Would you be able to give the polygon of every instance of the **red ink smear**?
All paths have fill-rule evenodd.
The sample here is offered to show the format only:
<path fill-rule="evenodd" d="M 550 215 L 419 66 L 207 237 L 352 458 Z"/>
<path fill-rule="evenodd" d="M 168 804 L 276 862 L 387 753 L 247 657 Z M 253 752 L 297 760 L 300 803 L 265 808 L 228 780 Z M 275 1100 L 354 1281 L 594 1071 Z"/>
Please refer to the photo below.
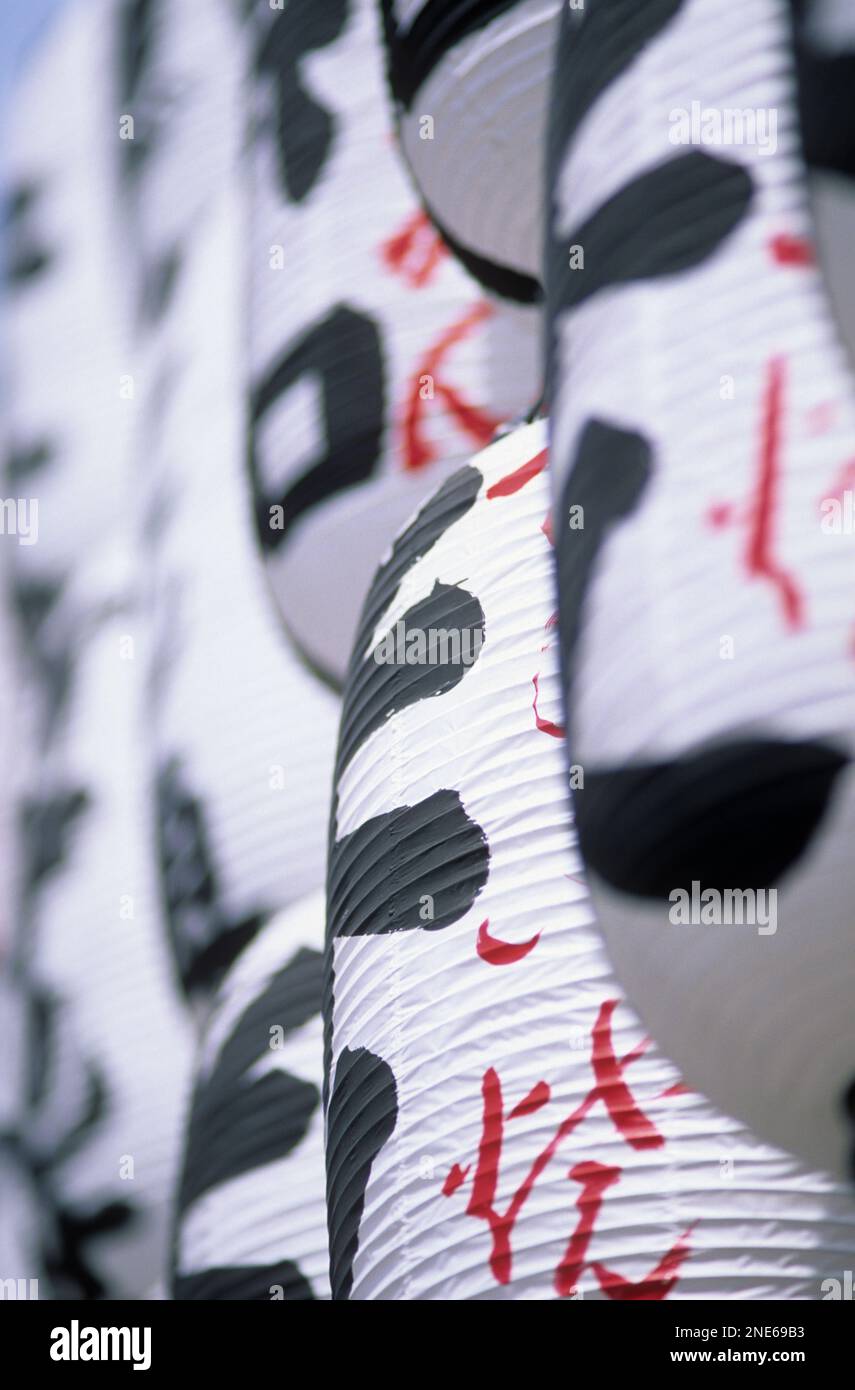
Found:
<path fill-rule="evenodd" d="M 717 529 L 723 528 L 730 524 L 733 518 L 734 510 L 731 504 L 727 503 L 720 503 L 711 507 L 708 513 L 707 518 L 710 525 Z"/>
<path fill-rule="evenodd" d="M 399 274 L 416 288 L 420 288 L 429 282 L 437 266 L 448 250 L 423 211 L 417 211 L 407 221 L 401 230 L 381 245 L 381 257 L 391 271 Z"/>
<path fill-rule="evenodd" d="M 540 1080 L 528 1094 L 508 1115 L 509 1120 L 533 1113 L 542 1108 L 551 1099 L 551 1092 L 548 1084 Z"/>
<path fill-rule="evenodd" d="M 482 1082 L 483 1116 L 476 1169 L 466 1214 L 486 1222 L 491 1232 L 492 1246 L 489 1262 L 494 1277 L 499 1284 L 510 1283 L 512 1268 L 511 1236 L 517 1219 L 536 1182 L 564 1140 L 581 1123 L 596 1103 L 602 1101 L 618 1133 L 635 1149 L 663 1146 L 664 1138 L 640 1110 L 622 1074 L 625 1068 L 644 1054 L 649 1042 L 645 1039 L 620 1060 L 614 1053 L 611 1022 L 618 1000 L 607 1000 L 601 1005 L 592 1032 L 592 1064 L 596 1081 L 583 1102 L 561 1122 L 552 1138 L 540 1153 L 504 1213 L 496 1210 L 495 1202 L 505 1125 L 501 1084 L 497 1071 L 491 1067 L 485 1072 Z M 598 1165 L 582 1165 L 584 1180 L 588 1185 L 582 1195 L 590 1203 L 618 1178 L 621 1169 L 605 1169 Z M 561 1267 L 563 1280 L 578 1255 L 578 1239 L 575 1248 L 572 1241 Z M 540 1098 L 544 1083 L 538 1083 L 525 1099 Z M 602 1188 L 596 1185 L 606 1172 L 612 1175 Z"/>
<path fill-rule="evenodd" d="M 581 1216 L 555 1273 L 554 1285 L 559 1296 L 567 1296 L 576 1287 L 584 1266 L 588 1247 L 606 1190 L 619 1180 L 622 1170 L 618 1167 L 608 1167 L 597 1162 L 582 1162 L 570 1169 L 568 1176 L 582 1185 L 582 1191 L 576 1203 Z"/>
<path fill-rule="evenodd" d="M 471 1165 L 467 1165 L 463 1167 L 455 1163 L 447 1175 L 443 1185 L 442 1192 L 444 1196 L 452 1196 L 464 1182 L 469 1171 Z"/>
<path fill-rule="evenodd" d="M 661 1093 L 661 1097 L 668 1097 L 677 1096 L 685 1094 L 692 1094 L 690 1089 L 684 1082 L 679 1082 L 666 1089 Z"/>
<path fill-rule="evenodd" d="M 559 614 L 556 610 L 548 619 L 545 625 L 545 630 L 549 630 L 557 626 L 559 618 Z"/>
<path fill-rule="evenodd" d="M 534 697 L 532 705 L 535 716 L 536 726 L 538 730 L 556 738 L 564 738 L 566 734 L 565 727 L 543 718 L 539 715 L 537 706 L 539 695 L 539 672 L 531 679 L 534 687 Z"/>
<path fill-rule="evenodd" d="M 447 384 L 436 382 L 436 392 L 444 401 L 462 429 L 472 437 L 479 444 L 485 445 L 491 442 L 496 428 L 496 421 L 494 417 L 464 401 L 457 391 Z"/>
<path fill-rule="evenodd" d="M 522 959 L 534 949 L 540 938 L 540 932 L 530 939 L 520 943 L 509 943 L 490 935 L 488 929 L 490 919 L 486 919 L 479 927 L 476 945 L 477 952 L 480 958 L 489 964 L 498 966 L 511 964 Z"/>
<path fill-rule="evenodd" d="M 770 362 L 766 389 L 760 446 L 759 475 L 748 547 L 745 559 L 749 573 L 766 578 L 776 586 L 780 595 L 786 622 L 792 628 L 798 628 L 803 621 L 802 598 L 793 580 L 774 560 L 772 528 L 779 479 L 781 418 L 784 375 L 784 362 L 779 358 Z"/>
<path fill-rule="evenodd" d="M 465 402 L 453 388 L 437 380 L 437 374 L 449 352 L 476 327 L 492 316 L 493 308 L 488 302 L 483 301 L 476 304 L 466 315 L 444 332 L 438 341 L 428 352 L 413 376 L 403 418 L 403 464 L 408 471 L 417 471 L 434 461 L 437 450 L 424 438 L 422 421 L 428 402 L 421 397 L 421 385 L 424 377 L 430 377 L 434 382 L 435 395 L 440 396 L 461 427 L 480 448 L 490 442 L 499 423 L 497 419 Z"/>
<path fill-rule="evenodd" d="M 833 489 L 824 494 L 819 500 L 820 507 L 823 502 L 832 499 L 842 503 L 844 499 L 845 492 L 852 489 L 855 484 L 855 460 L 849 460 L 840 471 Z"/>
<path fill-rule="evenodd" d="M 633 1300 L 660 1301 L 667 1297 L 677 1282 L 681 1265 L 692 1251 L 687 1239 L 694 1228 L 690 1227 L 659 1262 L 646 1278 L 636 1284 L 598 1262 L 592 1262 L 591 1267 L 603 1292 L 612 1300 L 622 1301 Z"/>
<path fill-rule="evenodd" d="M 551 510 L 546 516 L 540 528 L 550 545 L 554 547 L 554 537 Z"/>
<path fill-rule="evenodd" d="M 795 267 L 805 267 L 815 264 L 815 253 L 812 243 L 805 238 L 783 233 L 773 237 L 769 244 L 769 249 L 774 260 L 780 265 Z"/>
<path fill-rule="evenodd" d="M 544 449 L 540 453 L 494 484 L 486 491 L 486 499 L 491 500 L 512 495 L 520 490 L 530 481 L 541 473 L 546 466 L 548 458 L 548 450 Z"/>

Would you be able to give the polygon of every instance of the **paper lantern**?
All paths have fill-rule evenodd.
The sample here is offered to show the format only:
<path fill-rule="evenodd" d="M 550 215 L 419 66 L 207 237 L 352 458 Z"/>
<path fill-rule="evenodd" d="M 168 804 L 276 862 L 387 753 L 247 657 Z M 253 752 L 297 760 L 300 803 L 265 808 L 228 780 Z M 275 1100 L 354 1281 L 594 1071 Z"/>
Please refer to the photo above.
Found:
<path fill-rule="evenodd" d="M 22 636 L 16 733 L 20 754 L 17 930 L 5 964 L 20 1049 L 2 1049 L 0 1088 L 11 1096 L 4 1122 L 21 1190 L 11 1248 L 0 1232 L 0 1267 L 16 1279 L 37 1279 L 39 1298 L 144 1298 L 156 1291 L 165 1265 L 168 1205 L 178 1156 L 180 1116 L 190 1065 L 190 1023 L 174 982 L 157 899 L 142 734 L 144 724 L 143 655 L 147 627 L 139 609 L 130 489 L 130 433 L 135 416 L 134 363 L 130 351 L 129 259 L 114 219 L 117 130 L 110 81 L 114 6 L 97 3 L 68 7 L 28 71 L 15 105 L 10 162 L 14 185 L 9 330 L 11 451 L 6 474 L 36 527 L 12 547 L 14 592 Z"/>
<path fill-rule="evenodd" d="M 96 0 L 90 5 L 74 5 L 57 18 L 21 78 L 10 105 L 7 147 L 8 230 L 5 237 L 4 368 L 8 382 L 2 439 L 5 465 L 4 499 L 16 501 L 14 520 L 4 513 L 4 530 L 15 582 L 30 589 L 44 581 L 48 563 L 58 584 L 67 568 L 93 547 L 126 501 L 127 474 L 116 462 L 125 458 L 133 419 L 133 364 L 130 357 L 127 247 L 117 232 L 113 211 L 115 149 L 119 142 L 109 81 L 113 10 L 111 0 Z"/>
<path fill-rule="evenodd" d="M 4 1064 L 0 1072 L 0 1131 L 6 1141 L 0 1148 L 0 1258 L 7 1273 L 4 1288 L 5 1298 L 80 1297 L 79 1280 L 67 1279 L 69 1242 L 62 1237 L 72 1228 L 60 1221 L 61 1206 L 51 1170 L 51 1157 L 79 1122 L 79 1106 L 85 1103 L 85 1071 L 67 1028 L 67 1015 L 56 1008 L 56 1001 L 28 985 L 20 973 L 4 969 L 0 976 L 0 1042 Z M 49 1046 L 33 1052 L 32 1037 L 42 1037 L 46 1019 L 50 1022 Z"/>
<path fill-rule="evenodd" d="M 164 905 L 178 975 L 189 994 L 206 994 L 265 919 L 321 885 L 338 702 L 296 655 L 272 601 L 255 538 L 252 497 L 246 471 L 245 257 L 243 188 L 245 33 L 232 4 L 215 4 L 200 31 L 198 9 L 188 0 L 134 15 L 125 37 L 127 103 L 139 115 L 144 147 L 125 174 L 128 208 L 140 212 L 135 224 L 140 303 L 147 307 L 139 331 L 142 424 L 136 436 L 140 557 L 146 556 L 145 595 L 153 632 L 148 657 L 152 765 Z"/>
<path fill-rule="evenodd" d="M 579 29 L 565 27 L 555 87 L 549 275 L 555 511 L 562 639 L 572 757 L 585 768 L 585 787 L 576 794 L 577 826 L 598 916 L 620 981 L 652 1032 L 690 1082 L 769 1141 L 840 1174 L 849 1164 L 855 1066 L 855 942 L 851 906 L 851 841 L 855 814 L 851 523 L 845 519 L 855 445 L 854 385 L 817 255 L 799 136 L 803 113 L 809 159 L 843 168 L 845 151 L 824 146 L 810 107 L 797 104 L 788 7 L 777 0 L 749 0 L 737 26 L 724 28 L 713 0 L 690 3 L 594 5 Z M 622 131 L 619 160 L 604 160 L 601 153 L 615 130 Z M 584 247 L 583 269 L 568 262 L 569 246 Z M 853 122 L 835 138 L 855 149 Z M 739 131 L 735 111 L 754 113 Z"/>
<path fill-rule="evenodd" d="M 849 1192 L 770 1149 L 685 1087 L 672 1063 L 649 1040 L 611 971 L 592 913 L 569 812 L 554 607 L 543 422 L 496 443 L 447 481 L 399 536 L 367 599 L 344 695 L 328 887 L 329 947 L 326 1010 L 329 1088 L 327 1150 L 332 1295 L 334 1299 L 819 1298 L 824 1275 L 838 1277 L 855 1229 L 855 1212 Z"/>
<path fill-rule="evenodd" d="M 38 1191 L 41 1229 L 30 1234 L 34 1253 L 29 1273 L 41 1279 L 41 1298 L 148 1297 L 162 1279 L 167 1247 L 169 1205 L 177 1168 L 182 1113 L 191 1062 L 191 1023 L 175 980 L 160 908 L 151 839 L 151 809 L 142 747 L 143 691 L 139 648 L 142 624 L 129 596 L 127 558 L 113 540 L 89 567 L 76 573 L 53 616 L 61 630 L 78 634 L 75 658 L 38 783 L 28 788 L 20 809 L 22 828 L 20 925 L 11 986 L 21 995 L 29 1069 L 36 1080 L 20 1098 L 15 1148 Z"/>
<path fill-rule="evenodd" d="M 560 0 L 532 0 L 482 5 L 454 0 L 439 6 L 423 0 L 381 0 L 391 88 L 396 103 L 401 146 L 428 211 L 463 264 L 488 288 L 512 302 L 531 303 L 541 298 L 545 152 L 550 79 L 562 6 Z"/>
<path fill-rule="evenodd" d="M 450 256 L 421 209 L 396 146 L 384 76 L 379 14 L 374 0 L 329 0 L 317 6 L 253 7 L 244 35 L 252 56 L 248 143 L 251 414 L 248 459 L 258 534 L 271 584 L 288 630 L 302 652 L 333 681 L 342 679 L 361 603 L 377 564 L 397 529 L 443 475 L 490 439 L 497 424 L 529 408 L 541 395 L 539 320 L 530 308 L 496 303 Z"/>
<path fill-rule="evenodd" d="M 178 1198 L 174 1297 L 181 1299 L 300 1300 L 329 1297 L 323 1146 L 321 990 L 324 929 L 324 893 L 318 892 L 270 920 L 232 966 L 216 997 L 205 1029 L 190 1115 L 183 1176 Z"/>

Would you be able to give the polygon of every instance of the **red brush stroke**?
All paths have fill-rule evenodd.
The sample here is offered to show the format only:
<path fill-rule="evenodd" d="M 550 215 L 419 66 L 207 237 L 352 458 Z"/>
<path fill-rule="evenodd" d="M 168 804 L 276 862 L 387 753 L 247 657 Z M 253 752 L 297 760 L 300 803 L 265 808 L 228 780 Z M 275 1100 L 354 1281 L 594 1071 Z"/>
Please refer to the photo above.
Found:
<path fill-rule="evenodd" d="M 636 1149 L 658 1148 L 664 1144 L 664 1138 L 636 1103 L 631 1091 L 623 1076 L 624 1068 L 642 1057 L 650 1045 L 651 1039 L 645 1036 L 621 1061 L 616 1057 L 612 1043 L 611 1018 L 619 1001 L 611 1000 L 603 1003 L 593 1032 L 592 1065 L 597 1084 L 597 1097 L 603 1099 L 618 1132 Z"/>
<path fill-rule="evenodd" d="M 497 966 L 512 964 L 522 959 L 534 949 L 540 938 L 540 932 L 528 940 L 520 943 L 509 943 L 490 935 L 488 929 L 490 919 L 485 919 L 479 927 L 476 944 L 477 953 L 486 963 Z"/>
<path fill-rule="evenodd" d="M 455 1163 L 452 1167 L 447 1175 L 442 1188 L 442 1195 L 449 1196 L 453 1195 L 464 1182 L 468 1174 L 471 1165 L 467 1165 L 463 1167 Z"/>
<path fill-rule="evenodd" d="M 620 1301 L 660 1301 L 666 1298 L 678 1281 L 681 1265 L 692 1252 L 688 1239 L 694 1226 L 688 1228 L 645 1279 L 636 1284 L 598 1262 L 592 1262 L 590 1266 L 595 1275 L 602 1290 L 609 1299 Z"/>
<path fill-rule="evenodd" d="M 428 351 L 412 378 L 403 418 L 403 465 L 409 471 L 416 471 L 434 462 L 437 451 L 423 435 L 423 419 L 427 402 L 421 397 L 421 382 L 424 377 L 430 377 L 434 382 L 435 395 L 441 398 L 463 431 L 481 448 L 490 442 L 499 423 L 498 419 L 464 401 L 454 388 L 436 379 L 439 371 L 450 351 L 479 325 L 491 317 L 493 310 L 489 303 L 482 301 L 444 332 L 436 343 Z"/>
<path fill-rule="evenodd" d="M 399 274 L 416 288 L 421 288 L 430 281 L 439 263 L 447 252 L 447 248 L 432 226 L 424 211 L 416 211 L 405 223 L 402 229 L 381 245 L 380 251 L 382 259 L 391 272 Z"/>
<path fill-rule="evenodd" d="M 483 1116 L 477 1163 L 466 1214 L 487 1223 L 491 1233 L 492 1247 L 489 1262 L 495 1280 L 502 1285 L 510 1282 L 512 1270 L 511 1237 L 517 1220 L 539 1176 L 551 1161 L 563 1140 L 573 1132 L 597 1103 L 602 1101 L 618 1133 L 636 1150 L 663 1146 L 665 1140 L 638 1105 L 623 1075 L 625 1068 L 643 1055 L 650 1042 L 645 1038 L 622 1059 L 616 1058 L 612 1037 L 612 1018 L 618 1000 L 603 1001 L 592 1031 L 591 1060 L 596 1082 L 584 1100 L 562 1121 L 551 1140 L 539 1154 L 504 1212 L 497 1211 L 495 1203 L 505 1124 L 501 1083 L 493 1066 L 485 1072 L 482 1082 Z M 583 1195 L 588 1204 L 601 1198 L 606 1186 L 617 1180 L 621 1170 L 583 1164 L 583 1179 L 588 1185 Z M 568 1278 L 569 1268 L 579 1258 L 579 1226 L 560 1266 L 562 1280 Z M 528 1094 L 523 1104 L 549 1097 L 548 1084 L 540 1080 Z M 583 1238 L 588 1218 L 583 1210 L 580 1224 Z M 589 1224 L 593 1229 L 594 1212 Z M 455 1177 L 461 1170 L 455 1165 Z"/>
<path fill-rule="evenodd" d="M 527 483 L 540 474 L 547 465 L 548 457 L 548 450 L 544 449 L 540 453 L 494 484 L 487 490 L 486 495 L 487 500 L 505 497 L 514 494 L 523 488 Z"/>
<path fill-rule="evenodd" d="M 568 1296 L 577 1285 L 586 1261 L 587 1251 L 605 1194 L 608 1188 L 619 1181 L 622 1171 L 620 1167 L 608 1166 L 592 1161 L 576 1164 L 570 1169 L 568 1177 L 582 1184 L 582 1190 L 575 1204 L 580 1213 L 580 1218 L 555 1273 L 554 1285 L 559 1296 Z"/>
<path fill-rule="evenodd" d="M 532 705 L 535 716 L 536 726 L 538 730 L 556 738 L 564 738 L 566 734 L 566 729 L 563 725 L 557 724 L 540 716 L 537 707 L 539 695 L 539 672 L 531 678 L 534 689 L 534 697 Z"/>
<path fill-rule="evenodd" d="M 815 264 L 815 253 L 813 245 L 808 239 L 786 233 L 782 233 L 773 237 L 769 244 L 769 249 L 774 261 L 782 266 L 795 267 L 806 267 Z"/>
<path fill-rule="evenodd" d="M 795 582 L 773 558 L 773 524 L 778 494 L 780 461 L 781 423 L 785 365 L 783 359 L 773 359 L 769 364 L 761 430 L 758 483 L 753 506 L 745 563 L 750 574 L 767 579 L 778 589 L 787 625 L 794 629 L 803 623 L 803 600 Z"/>
<path fill-rule="evenodd" d="M 548 1103 L 551 1097 L 551 1092 L 549 1086 L 541 1080 L 532 1089 L 525 1098 L 512 1109 L 507 1118 L 510 1120 L 534 1113 Z"/>
<path fill-rule="evenodd" d="M 855 460 L 850 460 L 842 468 L 832 489 L 824 494 L 819 500 L 820 507 L 824 501 L 833 499 L 843 503 L 845 492 L 852 489 L 855 484 Z"/>
<path fill-rule="evenodd" d="M 496 419 L 477 407 L 467 403 L 453 387 L 436 381 L 436 393 L 444 401 L 462 429 L 481 445 L 485 445 L 491 442 L 497 425 Z"/>

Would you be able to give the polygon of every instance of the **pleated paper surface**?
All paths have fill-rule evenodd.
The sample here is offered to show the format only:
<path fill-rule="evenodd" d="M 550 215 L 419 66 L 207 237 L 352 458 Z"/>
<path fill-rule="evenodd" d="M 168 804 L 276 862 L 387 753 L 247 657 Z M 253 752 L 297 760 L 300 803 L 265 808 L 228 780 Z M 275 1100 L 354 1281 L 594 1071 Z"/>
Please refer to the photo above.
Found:
<path fill-rule="evenodd" d="M 338 1299 L 817 1298 L 824 1275 L 834 1276 L 855 1233 L 855 1212 L 848 1191 L 765 1146 L 685 1087 L 675 1067 L 650 1041 L 609 966 L 594 919 L 568 810 L 543 423 L 497 442 L 447 483 L 403 534 L 370 593 L 345 695 L 329 882 L 327 1019 L 330 1077 L 327 1153 L 333 1297 Z M 416 660 L 432 629 L 445 650 L 459 653 L 457 662 Z"/>

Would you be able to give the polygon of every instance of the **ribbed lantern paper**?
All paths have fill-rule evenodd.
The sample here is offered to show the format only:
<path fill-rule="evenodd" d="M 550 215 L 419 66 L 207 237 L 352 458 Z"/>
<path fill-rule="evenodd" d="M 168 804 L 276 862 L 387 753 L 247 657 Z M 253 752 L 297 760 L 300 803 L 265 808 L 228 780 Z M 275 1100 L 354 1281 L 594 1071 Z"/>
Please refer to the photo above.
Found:
<path fill-rule="evenodd" d="M 192 1029 L 174 977 L 159 901 L 150 799 L 141 737 L 145 721 L 143 671 L 145 628 L 128 579 L 127 556 L 102 546 L 94 573 L 80 569 L 55 616 L 78 636 L 70 686 L 40 789 L 28 795 L 21 808 L 26 871 L 20 978 L 28 1020 L 27 1046 L 36 1081 L 26 1098 L 20 1150 L 37 1175 L 51 1230 L 45 1250 L 57 1297 L 145 1297 L 163 1285 L 166 1267 L 169 1206 L 177 1175 L 181 1121 L 189 1080 Z"/>
<path fill-rule="evenodd" d="M 849 1192 L 765 1146 L 686 1088 L 673 1064 L 651 1043 L 610 968 L 594 921 L 568 808 L 551 547 L 545 425 L 539 422 L 498 442 L 447 481 L 399 536 L 367 599 L 344 696 L 328 890 L 328 1189 L 333 1299 L 818 1298 L 823 1276 L 839 1277 L 855 1235 L 855 1210 Z"/>
<path fill-rule="evenodd" d="M 321 991 L 324 930 L 324 896 L 322 890 L 297 903 L 265 924 L 231 969 L 214 1001 L 199 1061 L 187 1139 L 185 1169 L 178 1196 L 173 1293 L 178 1299 L 243 1299 L 285 1301 L 329 1298 L 323 1143 Z"/>
<path fill-rule="evenodd" d="M 5 1276 L 35 1279 L 39 1298 L 146 1297 L 163 1287 L 167 1249 L 167 1211 L 176 1176 L 181 1111 L 190 1064 L 189 1025 L 175 985 L 158 904 L 143 741 L 146 626 L 138 602 L 138 557 L 134 546 L 129 445 L 137 409 L 130 329 L 130 261 L 119 218 L 116 175 L 120 128 L 110 85 L 114 8 L 98 3 L 69 6 L 29 70 L 15 105 L 9 161 L 12 190 L 8 339 L 10 398 L 6 487 L 18 500 L 18 531 L 4 537 L 21 632 L 17 737 L 28 748 L 26 786 L 19 806 L 18 901 L 15 939 L 7 962 L 9 1024 L 20 1044 L 3 1050 L 4 1129 L 18 1176 L 13 1250 L 4 1225 L 0 1258 Z"/>
<path fill-rule="evenodd" d="M 540 297 L 545 165 L 545 139 L 551 75 L 561 12 L 561 0 L 521 0 L 479 5 L 465 0 L 374 0 L 382 12 L 390 83 L 395 104 L 401 148 L 428 210 L 461 260 L 484 285 L 512 302 L 531 303 Z"/>
<path fill-rule="evenodd" d="M 138 209 L 144 424 L 137 438 L 140 511 L 140 537 L 155 644 L 150 665 L 151 752 L 164 902 L 177 973 L 188 992 L 208 991 L 266 917 L 321 886 L 338 701 L 297 658 L 271 599 L 255 537 L 245 458 L 247 376 L 244 346 L 246 242 L 240 173 L 246 56 L 245 33 L 231 4 L 217 0 L 201 25 L 193 0 L 172 0 L 146 26 L 138 15 L 134 49 L 144 56 L 134 69 L 130 106 L 149 115 L 140 163 L 126 172 L 129 205 Z"/>
<path fill-rule="evenodd" d="M 97 542 L 125 504 L 128 479 L 123 463 L 134 418 L 134 391 L 129 316 L 132 283 L 128 244 L 116 194 L 116 168 L 121 142 L 111 83 L 115 11 L 113 0 L 95 0 L 66 7 L 27 66 L 10 105 L 4 155 L 8 226 L 4 232 L 4 375 L 6 379 L 3 431 L 7 495 L 18 498 L 18 544 L 4 546 L 22 581 L 44 574 L 48 561 L 59 578 Z"/>
<path fill-rule="evenodd" d="M 134 69 L 133 105 L 149 115 L 143 158 L 127 175 L 129 203 L 138 208 L 141 324 L 145 426 L 139 437 L 141 518 L 139 547 L 148 555 L 147 594 L 155 638 L 150 664 L 151 758 L 163 900 L 177 977 L 206 1023 L 185 1130 L 181 1181 L 174 1202 L 172 1296 L 181 1299 L 301 1299 L 328 1296 L 321 1097 L 322 1057 L 320 1011 L 323 904 L 300 901 L 322 886 L 338 699 L 299 658 L 277 611 L 257 545 L 246 453 L 248 380 L 245 344 L 247 264 L 246 211 L 242 173 L 249 59 L 248 28 L 228 3 L 211 6 L 201 35 L 198 5 L 174 0 L 147 31 L 139 15 L 136 46 L 146 60 Z"/>

